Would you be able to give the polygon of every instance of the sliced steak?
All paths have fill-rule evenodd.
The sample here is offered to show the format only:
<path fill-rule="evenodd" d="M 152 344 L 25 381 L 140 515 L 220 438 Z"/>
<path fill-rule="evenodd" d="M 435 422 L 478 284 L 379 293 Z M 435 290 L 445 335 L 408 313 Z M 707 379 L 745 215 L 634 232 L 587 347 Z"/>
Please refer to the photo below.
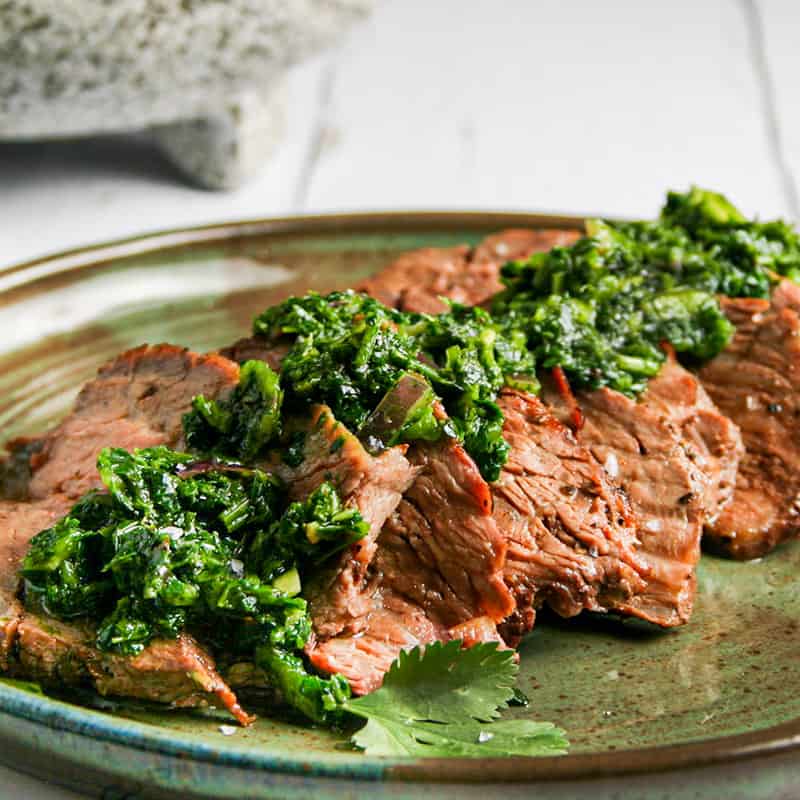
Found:
<path fill-rule="evenodd" d="M 513 610 L 514 601 L 502 577 L 507 547 L 506 540 L 492 516 L 491 492 L 473 460 L 459 443 L 446 438 L 434 443 L 418 443 L 411 452 L 410 461 L 422 470 L 381 534 L 378 566 L 383 576 L 383 581 L 427 608 L 432 607 L 433 599 L 443 607 L 438 612 L 449 628 L 473 617 L 486 615 L 499 622 Z M 405 541 L 422 563 L 436 569 L 423 582 L 418 575 L 408 574 L 398 565 L 406 555 Z"/>
<path fill-rule="evenodd" d="M 236 702 L 236 698 L 216 672 L 211 657 L 190 637 L 152 643 L 140 656 L 128 658 L 100 652 L 92 645 L 94 633 L 91 626 L 70 625 L 24 609 L 18 599 L 18 569 L 32 536 L 66 514 L 76 498 L 100 483 L 95 464 L 99 451 L 108 445 L 131 449 L 163 444 L 174 446 L 181 441 L 181 420 L 196 393 L 215 398 L 238 382 L 238 365 L 219 356 L 203 356 L 168 344 L 130 350 L 99 370 L 97 378 L 83 388 L 70 415 L 55 429 L 12 450 L 12 458 L 19 464 L 21 452 L 28 454 L 29 482 L 17 492 L 28 496 L 30 501 L 0 503 L 0 599 L 3 609 L 0 649 L 0 667 L 47 683 L 63 685 L 90 684 L 103 694 L 117 694 L 186 705 L 206 704 L 212 695 L 242 721 L 248 720 Z"/>
<path fill-rule="evenodd" d="M 68 513 L 71 503 L 66 498 L 57 496 L 37 503 L 11 502 L 0 502 L 0 670 L 5 671 L 9 670 L 15 651 L 18 627 L 23 615 L 23 606 L 18 598 L 19 582 L 18 569 L 28 549 L 29 541 L 36 533 L 49 527 L 60 517 Z"/>
<path fill-rule="evenodd" d="M 358 635 L 342 635 L 316 643 L 307 649 L 309 659 L 316 668 L 326 673 L 344 675 L 348 680 L 354 695 L 366 694 L 380 687 L 384 676 L 401 651 L 437 641 L 449 640 L 447 629 L 430 618 L 423 608 L 390 591 L 374 593 L 368 616 L 365 620 L 365 628 Z"/>
<path fill-rule="evenodd" d="M 402 310 L 429 313 L 438 313 L 446 309 L 446 305 L 439 298 L 443 296 L 466 303 L 468 299 L 466 292 L 461 290 L 460 280 L 467 273 L 470 250 L 467 245 L 448 248 L 426 248 L 403 254 L 381 272 L 355 288 L 374 297 L 385 305 Z"/>
<path fill-rule="evenodd" d="M 13 602 L 18 582 L 17 571 L 32 536 L 68 512 L 72 502 L 86 491 L 101 485 L 95 463 L 100 450 L 107 445 L 133 448 L 161 444 L 173 445 L 181 437 L 181 417 L 189 408 L 192 395 L 202 392 L 214 397 L 238 381 L 238 365 L 217 356 L 202 356 L 168 344 L 154 347 L 142 347 L 126 352 L 99 370 L 97 378 L 83 388 L 70 415 L 57 427 L 40 437 L 23 440 L 13 446 L 8 468 L 19 468 L 27 483 L 14 486 L 14 495 L 30 497 L 31 502 L 0 503 L 0 593 L 6 606 Z"/>
<path fill-rule="evenodd" d="M 663 410 L 661 401 L 648 403 L 646 395 L 637 402 L 609 388 L 579 394 L 577 399 L 585 422 L 578 435 L 579 442 L 588 448 L 615 484 L 626 493 L 637 520 L 638 555 L 650 569 L 646 588 L 632 599 L 628 611 L 663 626 L 679 625 L 688 621 L 692 610 L 695 588 L 694 570 L 700 555 L 700 540 L 705 512 L 703 501 L 708 491 L 708 481 L 691 459 L 681 430 Z M 568 413 L 559 394 L 547 386 L 545 397 L 555 410 Z"/>
<path fill-rule="evenodd" d="M 19 581 L 17 570 L 28 549 L 31 537 L 48 527 L 69 511 L 72 502 L 62 494 L 31 503 L 0 503 L 0 640 L 0 670 L 38 681 L 47 686 L 92 686 L 103 695 L 120 695 L 186 706 L 219 705 L 227 709 L 243 723 L 250 720 L 239 706 L 233 693 L 216 672 L 212 657 L 189 636 L 154 642 L 134 659 L 99 651 L 94 645 L 94 629 L 87 625 L 66 624 L 50 617 L 24 609 L 18 597 Z"/>
<path fill-rule="evenodd" d="M 708 395 L 697 377 L 680 366 L 674 359 L 670 357 L 657 376 L 650 381 L 641 401 L 658 411 L 681 432 L 687 454 L 698 469 L 706 484 L 700 503 L 705 510 L 705 525 L 713 523 L 732 499 L 739 462 L 745 451 L 738 426 L 728 417 L 721 413 Z"/>
<path fill-rule="evenodd" d="M 501 266 L 508 261 L 526 258 L 534 253 L 548 251 L 556 247 L 568 246 L 578 240 L 583 234 L 581 230 L 561 229 L 507 229 L 495 234 L 490 235 L 480 242 L 474 250 L 471 257 L 471 264 L 478 266 L 490 265 L 497 271 L 486 276 L 497 281 L 497 272 Z"/>
<path fill-rule="evenodd" d="M 503 391 L 498 402 L 505 416 L 504 437 L 511 446 L 509 458 L 492 490 L 495 521 L 509 542 L 504 576 L 517 601 L 517 614 L 502 628 L 507 641 L 513 644 L 534 624 L 535 610 L 545 603 L 562 616 L 572 616 L 584 610 L 603 611 L 613 609 L 647 617 L 636 598 L 646 590 L 649 569 L 636 552 L 636 526 L 624 496 L 616 490 L 593 457 L 537 397 L 509 389 Z"/>
<path fill-rule="evenodd" d="M 411 462 L 422 470 L 381 532 L 370 577 L 375 586 L 359 632 L 318 640 L 308 649 L 311 662 L 321 670 L 345 674 L 357 694 L 365 693 L 379 687 L 384 673 L 401 650 L 434 641 L 498 639 L 496 625 L 512 611 L 515 603 L 502 577 L 507 543 L 491 515 L 490 491 L 471 458 L 457 442 L 447 439 L 434 443 L 415 444 L 408 453 Z"/>
<path fill-rule="evenodd" d="M 218 354 L 237 363 L 242 364 L 250 360 L 265 361 L 272 370 L 279 371 L 283 360 L 291 348 L 290 343 L 286 341 L 268 342 L 264 338 L 257 336 L 249 336 L 241 339 L 231 345 L 220 350 Z"/>
<path fill-rule="evenodd" d="M 66 623 L 26 612 L 18 627 L 19 664 L 16 669 L 27 678 L 41 682 L 45 686 L 64 687 L 91 686 L 102 695 L 131 697 L 186 707 L 214 705 L 227 709 L 240 722 L 247 724 L 253 720 L 239 705 L 235 695 L 216 670 L 213 657 L 189 635 L 183 634 L 176 639 L 152 641 L 139 655 L 129 657 L 101 651 L 94 646 L 94 627 Z"/>
<path fill-rule="evenodd" d="M 374 596 L 367 627 L 360 636 L 341 636 L 330 639 L 310 650 L 310 661 L 323 672 L 344 674 L 349 679 L 353 692 L 358 695 L 366 694 L 380 687 L 384 676 L 401 651 L 439 641 L 459 640 L 467 647 L 482 642 L 496 641 L 502 647 L 506 647 L 497 630 L 497 622 L 487 616 L 473 617 L 462 623 L 449 628 L 431 608 L 426 609 L 408 599 L 401 593 L 387 587 Z M 419 575 L 419 568 L 417 564 L 415 570 Z"/>
<path fill-rule="evenodd" d="M 534 230 L 512 229 L 487 237 L 474 250 L 464 246 L 448 248 L 426 248 L 404 254 L 376 275 L 361 284 L 357 289 L 375 297 L 386 305 L 406 311 L 438 313 L 448 308 L 441 298 L 445 298 L 467 305 L 479 305 L 503 288 L 499 278 L 500 268 L 506 261 L 526 257 L 535 252 L 546 251 L 555 246 L 570 244 L 580 236 L 579 232 L 570 230 Z"/>
<path fill-rule="evenodd" d="M 740 462 L 733 500 L 706 532 L 705 543 L 709 548 L 737 559 L 750 559 L 762 556 L 781 542 L 800 534 L 800 365 L 800 288 L 784 280 L 776 289 L 771 303 L 758 299 L 723 299 L 723 309 L 736 328 L 734 338 L 725 351 L 703 367 L 698 375 L 712 400 L 740 427 L 746 451 Z"/>
<path fill-rule="evenodd" d="M 59 493 L 75 499 L 99 484 L 96 460 L 101 449 L 109 446 L 130 449 L 160 445 L 177 446 L 182 440 L 182 415 L 189 410 L 193 396 L 200 393 L 212 398 L 230 389 L 238 382 L 238 365 L 218 355 L 200 355 L 179 347 L 163 344 L 155 346 L 144 346 L 128 351 L 100 369 L 96 379 L 86 384 L 79 395 L 72 412 L 62 423 L 39 439 L 30 459 L 31 475 L 26 491 L 30 499 L 37 501 Z"/>
<path fill-rule="evenodd" d="M 154 642 L 134 659 L 99 651 L 94 645 L 94 628 L 85 624 L 67 624 L 43 614 L 24 609 L 18 597 L 18 568 L 27 551 L 30 538 L 69 511 L 71 501 L 61 494 L 36 503 L 0 503 L 0 556 L 2 567 L 0 574 L 0 670 L 39 681 L 48 686 L 70 686 L 91 685 L 104 695 L 119 695 L 189 706 L 216 704 L 228 709 L 240 721 L 246 723 L 250 719 L 239 706 L 235 696 L 216 672 L 211 656 L 189 636 Z"/>
<path fill-rule="evenodd" d="M 369 534 L 365 538 L 349 547 L 334 563 L 321 571 L 307 588 L 305 595 L 309 599 L 314 628 L 318 636 L 329 637 L 346 630 L 354 633 L 361 625 L 371 602 L 371 583 L 367 576 L 367 570 L 375 555 L 377 538 L 386 520 L 398 505 L 403 494 L 413 482 L 420 468 L 412 465 L 405 456 L 406 445 L 393 447 L 376 456 L 370 455 L 358 439 L 336 420 L 327 405 L 312 406 L 310 419 L 301 420 L 292 427 L 304 433 L 303 460 L 297 467 L 278 464 L 274 471 L 288 484 L 291 499 L 303 499 L 327 480 L 333 483 L 345 505 L 356 506 L 370 526 Z"/>

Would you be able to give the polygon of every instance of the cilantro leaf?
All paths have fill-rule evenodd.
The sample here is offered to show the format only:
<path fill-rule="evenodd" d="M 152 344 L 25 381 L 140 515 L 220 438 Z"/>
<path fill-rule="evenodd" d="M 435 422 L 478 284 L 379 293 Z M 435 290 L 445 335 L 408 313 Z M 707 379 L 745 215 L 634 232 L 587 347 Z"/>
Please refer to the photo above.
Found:
<path fill-rule="evenodd" d="M 457 724 L 444 724 L 418 721 L 409 724 L 396 720 L 370 719 L 368 723 L 352 737 L 353 744 L 374 756 L 442 757 L 447 756 L 476 757 L 536 756 L 561 755 L 565 753 L 568 743 L 562 731 L 549 722 L 537 722 L 529 720 L 509 720 L 486 723 L 470 720 Z"/>
<path fill-rule="evenodd" d="M 469 717 L 486 720 L 498 717 L 498 707 L 505 705 L 512 695 L 518 670 L 512 650 L 498 650 L 496 644 L 480 644 L 464 650 L 459 640 L 445 643 L 433 643 L 422 649 L 417 647 L 409 651 L 402 651 L 385 676 L 382 687 L 377 691 L 351 702 L 348 708 L 352 713 L 370 718 L 380 715 L 389 709 L 392 717 L 400 719 L 430 720 L 443 723 L 460 722 Z"/>
<path fill-rule="evenodd" d="M 402 653 L 389 670 L 380 689 L 361 698 L 346 701 L 342 706 L 347 712 L 367 720 L 367 724 L 353 735 L 352 743 L 372 755 L 419 756 L 460 756 L 555 755 L 566 752 L 567 742 L 563 732 L 550 723 L 525 720 L 494 721 L 513 696 L 517 670 L 513 650 L 498 650 L 496 643 L 483 643 L 463 650 L 460 641 L 437 643 Z"/>

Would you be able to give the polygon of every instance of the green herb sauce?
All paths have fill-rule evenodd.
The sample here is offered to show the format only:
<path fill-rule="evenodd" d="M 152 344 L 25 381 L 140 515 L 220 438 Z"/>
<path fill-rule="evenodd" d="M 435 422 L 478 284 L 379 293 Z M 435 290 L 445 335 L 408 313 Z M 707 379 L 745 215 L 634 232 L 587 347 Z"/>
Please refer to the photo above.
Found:
<path fill-rule="evenodd" d="M 665 362 L 665 344 L 690 361 L 710 359 L 727 345 L 734 330 L 720 309 L 718 295 L 766 297 L 776 276 L 800 277 L 800 238 L 787 223 L 747 221 L 723 196 L 695 188 L 684 194 L 670 193 L 658 221 L 625 223 L 590 220 L 585 236 L 576 243 L 504 265 L 501 275 L 506 288 L 492 302 L 491 312 L 452 304 L 449 311 L 440 315 L 404 314 L 351 291 L 294 297 L 265 311 L 254 322 L 255 335 L 291 345 L 281 368 L 280 384 L 292 409 L 314 402 L 328 403 L 336 417 L 371 446 L 451 435 L 462 441 L 488 481 L 496 480 L 509 450 L 502 436 L 503 418 L 495 398 L 504 384 L 537 391 L 536 370 L 560 367 L 575 388 L 610 387 L 631 396 L 640 393 Z M 409 374 L 427 382 L 432 390 L 427 397 L 409 394 Z M 393 430 L 382 413 L 379 426 L 374 425 L 376 410 L 392 408 Z M 440 400 L 449 419 L 434 413 Z"/>
<path fill-rule="evenodd" d="M 283 399 L 279 376 L 265 363 L 260 361 L 249 361 L 242 366 L 238 384 L 228 399 L 220 401 L 209 400 L 202 395 L 196 396 L 193 400 L 191 412 L 184 416 L 183 425 L 187 444 L 191 449 L 223 457 L 233 457 L 246 462 L 251 461 L 281 434 L 282 426 L 281 414 Z"/>
<path fill-rule="evenodd" d="M 416 402 L 398 417 L 394 431 L 380 443 L 370 439 L 370 445 L 389 445 L 404 441 L 434 440 L 445 434 L 461 439 L 488 481 L 496 479 L 509 449 L 502 437 L 502 415 L 494 400 L 503 385 L 511 383 L 536 391 L 535 364 L 526 346 L 525 335 L 504 322 L 495 321 L 486 311 L 453 304 L 449 312 L 440 315 L 404 314 L 388 308 L 371 298 L 349 291 L 322 296 L 315 293 L 292 298 L 267 310 L 255 320 L 254 332 L 270 341 L 291 341 L 291 347 L 281 366 L 280 380 L 288 409 L 302 409 L 312 402 L 328 403 L 336 419 L 358 434 L 369 428 L 372 414 L 387 395 L 396 391 L 405 377 L 413 373 L 428 383 L 433 390 L 423 402 Z M 448 418 L 435 414 L 435 405 L 440 399 Z"/>
<path fill-rule="evenodd" d="M 212 462 L 197 462 L 194 456 L 160 447 L 130 453 L 119 449 L 104 449 L 97 464 L 108 493 L 89 493 L 56 525 L 34 536 L 22 567 L 27 601 L 39 603 L 46 612 L 60 618 L 88 617 L 99 620 L 96 641 L 98 648 L 135 656 L 155 637 L 175 638 L 182 630 L 196 631 L 203 638 L 219 639 L 223 630 L 227 648 L 263 667 L 290 702 L 312 719 L 324 720 L 350 692 L 343 677 L 322 678 L 308 673 L 300 656 L 312 629 L 306 603 L 300 596 L 300 576 L 313 564 L 366 535 L 368 526 L 356 509 L 343 508 L 334 487 L 324 483 L 303 502 L 287 503 L 284 489 L 277 479 L 258 470 Z"/>
<path fill-rule="evenodd" d="M 718 354 L 729 341 L 734 330 L 720 309 L 717 295 L 767 297 L 776 276 L 800 277 L 800 237 L 784 222 L 748 222 L 723 196 L 694 188 L 686 194 L 670 193 L 658 222 L 611 223 L 594 220 L 587 223 L 587 235 L 570 247 L 560 248 L 504 265 L 502 274 L 506 289 L 493 300 L 492 314 L 525 331 L 529 347 L 541 368 L 562 367 L 573 386 L 593 388 L 608 386 L 629 395 L 640 393 L 665 360 L 663 342 L 691 360 L 706 360 Z"/>

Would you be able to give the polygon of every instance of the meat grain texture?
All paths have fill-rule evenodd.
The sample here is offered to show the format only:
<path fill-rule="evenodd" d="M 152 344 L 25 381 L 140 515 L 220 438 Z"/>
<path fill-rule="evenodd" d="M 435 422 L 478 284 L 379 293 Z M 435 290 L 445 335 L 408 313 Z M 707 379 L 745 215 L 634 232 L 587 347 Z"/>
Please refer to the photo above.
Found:
<path fill-rule="evenodd" d="M 536 609 L 545 603 L 562 616 L 571 617 L 584 610 L 598 611 L 619 610 L 640 615 L 634 599 L 646 589 L 650 569 L 637 552 L 635 519 L 625 497 L 614 487 L 591 454 L 536 396 L 505 389 L 499 401 L 505 417 L 504 435 L 512 450 L 497 482 L 492 485 L 493 515 L 509 544 L 504 576 L 516 599 L 517 611 L 503 628 L 507 640 L 514 644 L 533 626 Z"/>
<path fill-rule="evenodd" d="M 717 406 L 741 428 L 745 451 L 740 463 L 732 502 L 707 528 L 706 539 L 711 548 L 738 559 L 759 558 L 781 542 L 800 534 L 800 321 L 800 288 L 786 279 L 776 288 L 771 301 L 756 299 L 724 299 L 723 308 L 736 327 L 734 338 L 726 350 L 702 368 L 699 374 L 705 388 Z"/>
<path fill-rule="evenodd" d="M 448 309 L 442 297 L 466 305 L 480 305 L 502 289 L 500 270 L 504 262 L 573 243 L 579 236 L 578 231 L 557 229 L 549 230 L 510 229 L 487 237 L 473 249 L 465 245 L 449 248 L 426 248 L 402 255 L 375 276 L 365 281 L 357 288 L 391 307 L 410 312 L 438 313 Z"/>
<path fill-rule="evenodd" d="M 508 395 L 501 402 L 507 419 L 505 434 L 512 447 L 509 462 L 493 492 L 498 514 L 505 515 L 500 527 L 509 538 L 509 557 L 508 577 L 520 607 L 503 628 L 510 640 L 531 628 L 537 606 L 543 603 L 568 616 L 584 608 L 633 614 L 664 626 L 683 625 L 691 615 L 695 589 L 694 571 L 699 558 L 703 524 L 712 521 L 730 501 L 742 447 L 738 427 L 718 410 L 697 379 L 670 359 L 639 402 L 606 388 L 577 397 L 586 423 L 572 446 L 589 454 L 600 477 L 608 509 L 609 489 L 627 501 L 625 521 L 611 529 L 611 541 L 626 528 L 635 529 L 628 552 L 636 553 L 632 563 L 615 554 L 620 573 L 610 569 L 607 586 L 594 550 L 584 556 L 580 536 L 569 541 L 563 533 L 545 538 L 540 531 L 560 515 L 575 520 L 572 498 L 564 493 L 556 504 L 544 502 L 546 481 L 542 474 L 510 479 L 523 453 L 549 458 L 549 473 L 563 476 L 564 492 L 571 492 L 568 476 L 576 463 L 564 454 L 564 436 L 575 410 L 546 381 L 544 397 L 561 424 L 561 435 L 543 441 L 540 432 L 554 428 L 532 422 L 544 418 L 527 400 L 527 423 L 509 427 Z M 574 241 L 579 234 L 573 231 L 534 231 L 511 230 L 492 235 L 474 249 L 429 249 L 406 254 L 361 287 L 402 310 L 438 311 L 444 307 L 440 297 L 481 304 L 500 288 L 499 273 L 503 262 Z M 540 550 L 542 541 L 562 549 L 561 561 L 550 555 L 550 574 L 535 565 L 547 557 Z M 503 492 L 511 492 L 521 510 L 513 514 Z M 558 580 L 554 565 L 559 565 L 564 579 Z M 592 530 L 592 522 L 584 519 L 584 530 Z M 529 496 L 522 501 L 525 486 Z"/>
<path fill-rule="evenodd" d="M 507 544 L 492 515 L 489 487 L 461 445 L 448 439 L 435 443 L 418 443 L 409 448 L 409 459 L 420 472 L 380 533 L 370 579 L 373 590 L 358 630 L 323 640 L 309 650 L 312 663 L 323 671 L 344 673 L 356 693 L 365 693 L 379 686 L 385 672 L 402 649 L 450 639 L 499 640 L 496 626 L 514 610 L 514 600 L 502 577 Z"/>
<path fill-rule="evenodd" d="M 367 572 L 377 551 L 377 539 L 384 525 L 419 472 L 405 456 L 406 445 L 389 448 L 375 457 L 370 455 L 358 439 L 336 420 L 327 405 L 312 406 L 310 417 L 296 421 L 293 427 L 305 433 L 303 461 L 294 468 L 281 463 L 275 466 L 275 471 L 288 487 L 291 500 L 302 500 L 326 481 L 333 483 L 345 505 L 357 507 L 370 528 L 366 537 L 351 546 L 331 564 L 325 566 L 312 580 L 305 593 L 309 600 L 316 638 L 323 639 L 345 632 L 356 633 L 362 629 L 370 607 L 373 582 Z"/>

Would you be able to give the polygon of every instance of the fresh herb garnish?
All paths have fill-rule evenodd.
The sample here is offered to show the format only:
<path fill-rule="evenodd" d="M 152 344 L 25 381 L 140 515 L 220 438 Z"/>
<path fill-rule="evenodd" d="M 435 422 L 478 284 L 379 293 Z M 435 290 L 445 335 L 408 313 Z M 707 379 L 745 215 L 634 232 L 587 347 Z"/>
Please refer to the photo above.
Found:
<path fill-rule="evenodd" d="M 303 297 L 294 297 L 265 311 L 254 323 L 254 332 L 272 341 L 293 341 L 282 362 L 280 379 L 288 406 L 296 409 L 315 401 L 329 404 L 335 417 L 374 449 L 406 441 L 435 440 L 446 434 L 461 439 L 488 481 L 496 479 L 509 449 L 502 436 L 502 415 L 494 400 L 505 384 L 516 384 L 536 390 L 535 365 L 522 333 L 492 319 L 486 311 L 453 304 L 450 311 L 441 315 L 404 314 L 388 308 L 373 299 L 351 292 L 335 292 L 324 297 L 313 292 Z M 441 401 L 448 417 L 435 413 L 436 402 Z"/>
<path fill-rule="evenodd" d="M 493 302 L 493 315 L 526 331 L 528 344 L 540 367 L 561 367 L 576 388 L 608 386 L 629 395 L 640 393 L 664 362 L 663 342 L 669 343 L 677 352 L 695 360 L 709 359 L 724 349 L 734 330 L 721 310 L 716 294 L 766 297 L 776 275 L 800 276 L 800 238 L 787 224 L 748 222 L 728 201 L 716 194 L 695 189 L 685 194 L 670 193 L 658 222 L 609 223 L 596 220 L 587 223 L 587 235 L 570 247 L 561 247 L 504 265 L 502 274 L 506 289 Z"/>
<path fill-rule="evenodd" d="M 288 402 L 297 407 L 313 401 L 329 405 L 336 419 L 352 431 L 357 431 L 375 406 L 415 359 L 416 347 L 413 338 L 397 329 L 402 316 L 373 299 L 351 292 L 337 292 L 324 296 L 312 292 L 302 297 L 293 297 L 268 309 L 254 321 L 254 332 L 269 339 L 293 337 L 293 345 L 281 363 L 281 380 Z"/>
<path fill-rule="evenodd" d="M 247 361 L 241 368 L 239 382 L 229 397 L 223 400 L 210 400 L 202 395 L 195 396 L 192 403 L 192 411 L 184 415 L 183 426 L 188 447 L 198 451 L 250 462 L 281 434 L 281 411 L 283 396 L 278 376 L 264 361 Z"/>
<path fill-rule="evenodd" d="M 68 515 L 34 537 L 22 566 L 28 602 L 38 602 L 48 614 L 61 618 L 88 617 L 99 619 L 96 640 L 98 648 L 134 656 L 156 636 L 173 638 L 184 630 L 197 631 L 225 644 L 232 652 L 249 657 L 265 670 L 290 703 L 314 720 L 323 720 L 350 694 L 346 680 L 337 674 L 327 679 L 308 673 L 301 655 L 312 629 L 306 601 L 299 596 L 303 571 L 368 533 L 368 526 L 356 509 L 344 508 L 334 488 L 325 482 L 302 502 L 287 504 L 285 490 L 277 479 L 258 470 L 212 462 L 195 462 L 193 456 L 160 447 L 131 452 L 108 448 L 99 455 L 98 468 L 108 493 L 92 492 L 76 504 Z"/>
<path fill-rule="evenodd" d="M 459 756 L 483 757 L 517 755 L 535 756 L 564 754 L 568 746 L 564 732 L 551 723 L 526 720 L 498 720 L 500 712 L 513 699 L 518 668 L 512 650 L 498 650 L 496 643 L 481 643 L 465 650 L 457 640 L 445 644 L 436 643 L 401 653 L 384 678 L 382 687 L 366 696 L 345 701 L 342 706 L 344 710 L 367 721 L 366 725 L 353 735 L 352 742 L 370 755 L 430 757 Z"/>

